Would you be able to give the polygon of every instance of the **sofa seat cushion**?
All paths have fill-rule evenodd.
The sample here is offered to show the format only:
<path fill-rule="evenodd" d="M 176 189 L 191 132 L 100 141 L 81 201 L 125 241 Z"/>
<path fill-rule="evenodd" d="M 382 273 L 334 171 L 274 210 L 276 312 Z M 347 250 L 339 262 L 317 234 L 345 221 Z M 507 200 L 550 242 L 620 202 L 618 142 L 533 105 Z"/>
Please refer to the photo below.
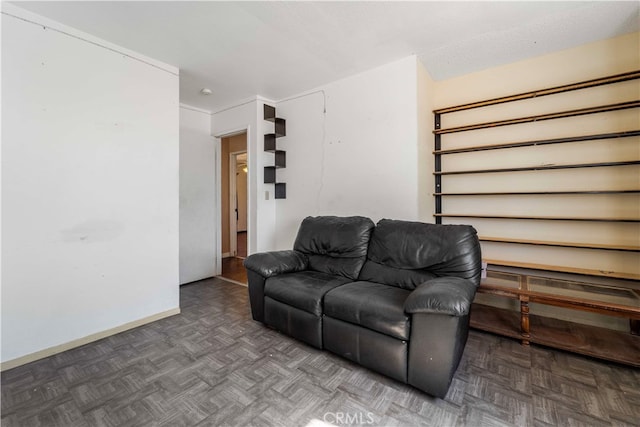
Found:
<path fill-rule="evenodd" d="M 397 287 L 370 282 L 358 281 L 341 286 L 326 293 L 324 304 L 324 312 L 326 316 L 345 321 L 357 325 L 403 340 L 408 340 L 410 333 L 410 317 L 404 313 L 403 307 L 405 301 L 411 292 Z"/>
<path fill-rule="evenodd" d="M 280 275 L 269 278 L 265 282 L 264 294 L 272 299 L 308 312 L 318 316 L 322 316 L 323 300 L 326 293 L 331 290 L 350 281 L 348 278 L 315 271 L 303 271 L 294 273 Z"/>

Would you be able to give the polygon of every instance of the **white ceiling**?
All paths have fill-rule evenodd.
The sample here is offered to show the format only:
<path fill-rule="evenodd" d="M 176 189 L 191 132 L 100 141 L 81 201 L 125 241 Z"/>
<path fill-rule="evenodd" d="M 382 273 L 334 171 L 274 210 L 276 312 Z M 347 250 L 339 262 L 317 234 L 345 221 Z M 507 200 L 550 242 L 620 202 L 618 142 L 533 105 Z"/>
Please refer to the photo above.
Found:
<path fill-rule="evenodd" d="M 256 95 L 279 100 L 324 84 L 413 54 L 417 55 L 436 81 L 640 30 L 640 1 L 496 2 L 401 2 L 397 1 L 381 2 L 233 2 L 141 1 L 51 2 L 12 2 L 20 7 L 180 68 L 180 102 L 214 112 Z M 209 87 L 214 94 L 206 97 L 198 93 L 202 87 Z"/>

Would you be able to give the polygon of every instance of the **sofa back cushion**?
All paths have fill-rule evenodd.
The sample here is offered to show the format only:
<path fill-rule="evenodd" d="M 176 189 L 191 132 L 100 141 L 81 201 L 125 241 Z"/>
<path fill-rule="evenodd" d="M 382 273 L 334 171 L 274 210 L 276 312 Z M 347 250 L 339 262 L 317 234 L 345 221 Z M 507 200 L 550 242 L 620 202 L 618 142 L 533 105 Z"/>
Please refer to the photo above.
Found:
<path fill-rule="evenodd" d="M 479 285 L 481 272 L 481 255 L 480 246 L 476 231 L 471 225 L 440 225 L 416 222 L 383 219 L 379 221 L 372 235 L 368 251 L 367 260 L 361 272 L 359 280 L 371 281 L 411 289 L 431 278 L 445 276 L 456 276 L 472 280 L 476 286 Z"/>
<path fill-rule="evenodd" d="M 339 275 L 356 280 L 366 259 L 371 232 L 375 225 L 369 218 L 356 216 L 350 217 L 321 216 L 317 217 L 308 217 L 303 220 L 298 232 L 294 245 L 294 250 L 304 253 L 308 257 L 308 269 L 326 273 Z"/>

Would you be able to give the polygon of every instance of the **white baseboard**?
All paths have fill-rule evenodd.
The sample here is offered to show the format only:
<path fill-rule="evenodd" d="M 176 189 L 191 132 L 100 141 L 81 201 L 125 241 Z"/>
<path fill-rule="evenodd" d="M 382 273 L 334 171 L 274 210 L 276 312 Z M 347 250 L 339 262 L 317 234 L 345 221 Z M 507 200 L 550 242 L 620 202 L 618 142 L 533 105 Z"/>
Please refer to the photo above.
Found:
<path fill-rule="evenodd" d="M 225 252 L 227 253 L 222 253 L 222 258 L 228 258 L 232 256 L 230 252 Z"/>
<path fill-rule="evenodd" d="M 65 343 L 42 350 L 23 356 L 4 362 L 0 363 L 0 371 L 4 371 L 68 350 L 129 330 L 161 319 L 175 315 L 180 314 L 180 308 L 178 307 L 173 309 L 162 312 L 140 319 L 103 331 Z"/>

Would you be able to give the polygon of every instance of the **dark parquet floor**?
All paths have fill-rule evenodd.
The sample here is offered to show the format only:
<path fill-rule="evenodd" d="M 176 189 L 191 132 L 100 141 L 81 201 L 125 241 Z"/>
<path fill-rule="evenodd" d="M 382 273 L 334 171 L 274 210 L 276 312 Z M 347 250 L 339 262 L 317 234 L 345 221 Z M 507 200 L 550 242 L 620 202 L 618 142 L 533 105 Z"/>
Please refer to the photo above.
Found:
<path fill-rule="evenodd" d="M 640 426 L 640 371 L 571 354 L 535 346 L 524 347 L 515 341 L 472 330 L 459 368 L 446 399 L 436 399 L 328 353 L 307 346 L 267 328 L 251 319 L 248 306 L 247 288 L 217 279 L 210 279 L 181 287 L 181 314 L 65 352 L 2 373 L 1 426 L 284 426 L 317 427 L 329 425 L 426 426 Z"/>

